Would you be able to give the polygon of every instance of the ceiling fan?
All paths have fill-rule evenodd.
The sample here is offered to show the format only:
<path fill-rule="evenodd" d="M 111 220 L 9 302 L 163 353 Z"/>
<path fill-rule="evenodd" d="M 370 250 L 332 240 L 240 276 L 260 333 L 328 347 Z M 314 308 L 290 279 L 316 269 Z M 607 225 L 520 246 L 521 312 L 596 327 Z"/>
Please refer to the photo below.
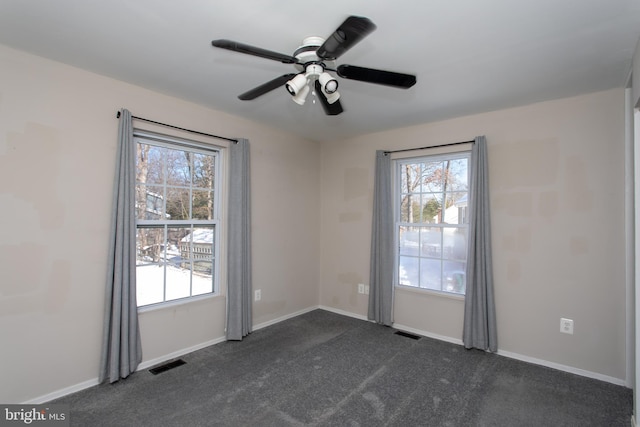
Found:
<path fill-rule="evenodd" d="M 305 38 L 299 48 L 295 50 L 292 56 L 225 39 L 212 40 L 212 46 L 294 65 L 298 72 L 285 74 L 239 95 L 239 100 L 252 100 L 284 85 L 296 103 L 303 105 L 312 85 L 327 115 L 337 115 L 344 112 L 339 100 L 338 82 L 329 72 L 335 72 L 339 77 L 371 83 L 406 89 L 412 87 L 416 82 L 416 77 L 412 75 L 343 64 L 337 66 L 334 61 L 376 29 L 376 25 L 366 17 L 349 16 L 327 39 L 315 36 Z"/>

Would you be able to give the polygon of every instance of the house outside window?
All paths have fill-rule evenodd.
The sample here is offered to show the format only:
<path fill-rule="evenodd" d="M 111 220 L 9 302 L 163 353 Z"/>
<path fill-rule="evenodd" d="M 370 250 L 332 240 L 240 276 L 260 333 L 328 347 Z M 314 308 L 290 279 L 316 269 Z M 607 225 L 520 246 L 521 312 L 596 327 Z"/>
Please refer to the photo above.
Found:
<path fill-rule="evenodd" d="M 136 283 L 138 307 L 215 293 L 217 289 L 219 252 L 218 232 L 220 225 L 219 214 L 220 210 L 218 185 L 221 166 L 220 153 L 217 148 L 194 142 L 148 133 L 135 133 L 136 147 Z"/>
<path fill-rule="evenodd" d="M 396 257 L 396 285 L 456 294 L 465 294 L 466 281 L 465 277 L 468 235 L 468 203 L 469 163 L 470 153 L 466 152 L 395 160 L 396 225 L 395 229 L 397 246 Z"/>

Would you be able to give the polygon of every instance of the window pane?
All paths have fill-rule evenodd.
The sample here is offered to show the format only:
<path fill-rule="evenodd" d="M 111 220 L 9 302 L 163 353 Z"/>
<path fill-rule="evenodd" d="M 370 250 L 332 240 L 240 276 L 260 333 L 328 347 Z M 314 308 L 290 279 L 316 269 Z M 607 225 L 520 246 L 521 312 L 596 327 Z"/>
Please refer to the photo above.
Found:
<path fill-rule="evenodd" d="M 136 150 L 136 182 L 144 184 L 156 184 L 163 185 L 165 176 L 164 157 L 164 149 L 154 146 L 146 144 L 137 144 Z"/>
<path fill-rule="evenodd" d="M 164 298 L 164 278 L 165 270 L 163 261 L 165 257 L 164 246 L 164 228 L 139 228 L 137 232 L 136 280 L 137 302 L 138 306 L 162 302 Z"/>
<path fill-rule="evenodd" d="M 137 263 L 159 263 L 164 257 L 164 229 L 160 227 L 161 228 L 140 228 L 137 232 Z"/>
<path fill-rule="evenodd" d="M 439 218 L 442 203 L 440 199 L 441 195 L 439 194 L 425 194 L 422 198 L 422 223 L 436 223 L 440 222 L 438 218 Z"/>
<path fill-rule="evenodd" d="M 411 227 L 400 227 L 399 241 L 400 251 L 400 255 L 412 255 L 417 256 L 419 253 L 419 232 L 417 228 Z"/>
<path fill-rule="evenodd" d="M 171 255 L 167 263 L 166 300 L 171 300 L 190 296 L 191 281 L 192 261 L 190 257 L 191 237 L 191 226 L 183 227 L 167 227 L 168 245 L 167 254 L 171 250 Z"/>
<path fill-rule="evenodd" d="M 166 207 L 169 220 L 186 220 L 191 219 L 190 204 L 191 200 L 190 191 L 188 188 L 177 188 L 167 187 L 167 194 Z"/>
<path fill-rule="evenodd" d="M 462 159 L 456 159 L 450 161 L 450 189 L 458 191 L 468 191 L 468 161 L 467 157 Z"/>
<path fill-rule="evenodd" d="M 400 222 L 412 222 L 413 215 L 412 214 L 412 208 L 414 201 L 413 196 L 409 194 L 404 194 L 402 198 L 400 209 L 401 210 L 400 215 Z"/>
<path fill-rule="evenodd" d="M 164 212 L 164 204 L 163 189 L 161 186 L 138 184 L 136 187 L 136 219 L 153 220 L 158 220 L 162 219 Z"/>
<path fill-rule="evenodd" d="M 215 160 L 214 156 L 197 153 L 193 153 L 193 183 L 194 187 L 198 187 L 204 189 L 213 189 L 215 173 Z"/>
<path fill-rule="evenodd" d="M 200 219 L 209 220 L 213 218 L 213 191 L 193 190 L 192 193 L 192 219 Z"/>
<path fill-rule="evenodd" d="M 466 261 L 467 243 L 467 228 L 452 228 L 448 227 L 443 230 L 443 258 L 446 259 Z"/>
<path fill-rule="evenodd" d="M 189 239 L 190 231 L 190 226 L 186 226 L 184 227 L 167 227 L 167 263 L 175 268 L 187 269 L 190 267 L 184 264 L 189 262 L 188 249 L 190 243 Z M 182 246 L 186 245 L 186 249 Z"/>
<path fill-rule="evenodd" d="M 184 151 L 167 149 L 167 185 L 190 187 L 191 183 L 191 157 L 192 153 Z"/>
<path fill-rule="evenodd" d="M 193 233 L 193 274 L 192 278 L 193 288 L 192 295 L 197 295 L 205 293 L 212 292 L 213 288 L 213 279 L 215 251 L 214 252 L 215 232 L 215 227 L 195 227 Z"/>
<path fill-rule="evenodd" d="M 422 171 L 421 182 L 422 180 L 422 192 L 442 192 L 443 190 L 442 183 L 443 185 L 443 173 L 442 162 L 438 161 L 439 162 L 427 162 L 423 164 Z"/>
<path fill-rule="evenodd" d="M 418 287 L 420 286 L 419 279 L 419 271 L 418 258 L 410 257 L 400 256 L 399 263 L 399 284 L 401 285 Z"/>
<path fill-rule="evenodd" d="M 136 287 L 137 305 L 141 306 L 158 303 L 164 301 L 164 276 L 165 270 L 162 265 L 154 264 L 138 264 L 136 267 Z"/>
<path fill-rule="evenodd" d="M 442 264 L 444 265 L 444 291 L 462 294 L 464 294 L 466 289 L 466 283 L 465 274 L 466 262 L 460 262 L 446 261 Z"/>
<path fill-rule="evenodd" d="M 444 217 L 442 222 L 449 224 L 464 224 L 467 216 L 465 216 L 468 198 L 466 192 L 451 192 L 446 194 L 446 205 L 447 207 L 444 212 Z"/>
<path fill-rule="evenodd" d="M 190 262 L 183 262 L 182 265 L 188 267 L 179 269 L 167 268 L 166 287 L 166 301 L 168 301 L 183 298 L 190 296 L 191 280 L 191 273 Z"/>
<path fill-rule="evenodd" d="M 421 256 L 426 257 L 437 258 L 441 258 L 442 237 L 442 233 L 441 228 L 437 227 L 422 227 L 421 238 Z"/>
<path fill-rule="evenodd" d="M 420 170 L 419 165 L 409 164 L 403 164 L 400 169 L 400 191 L 404 193 L 410 193 L 414 192 L 419 184 L 419 172 Z"/>
<path fill-rule="evenodd" d="M 190 237 L 191 237 L 192 251 L 191 258 L 196 261 L 201 260 L 210 261 L 213 257 L 214 227 L 195 227 Z"/>
<path fill-rule="evenodd" d="M 423 288 L 435 290 L 441 290 L 441 278 L 442 274 L 441 269 L 441 261 L 437 259 L 420 258 L 420 287 Z"/>
<path fill-rule="evenodd" d="M 202 260 L 194 261 L 194 273 L 192 277 L 192 295 L 199 295 L 212 292 L 213 288 L 214 260 Z"/>

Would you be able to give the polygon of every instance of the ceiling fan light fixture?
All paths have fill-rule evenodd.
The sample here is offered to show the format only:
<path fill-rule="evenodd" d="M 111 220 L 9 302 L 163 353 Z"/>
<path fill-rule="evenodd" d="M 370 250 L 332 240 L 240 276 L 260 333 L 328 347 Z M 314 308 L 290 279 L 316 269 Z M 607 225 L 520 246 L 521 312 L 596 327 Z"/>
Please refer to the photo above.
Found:
<path fill-rule="evenodd" d="M 305 74 L 301 73 L 302 74 L 297 74 L 294 78 L 286 82 L 285 86 L 288 92 L 293 96 L 298 95 L 301 90 L 306 87 L 308 93 L 307 80 Z"/>
<path fill-rule="evenodd" d="M 308 85 L 306 85 L 301 89 L 299 90 L 297 94 L 292 97 L 292 100 L 298 104 L 299 105 L 304 105 L 307 96 L 310 90 Z"/>
<path fill-rule="evenodd" d="M 328 103 L 330 104 L 334 104 L 340 98 L 340 94 L 336 91 L 334 92 L 326 95 L 325 98 L 326 98 Z"/>
<path fill-rule="evenodd" d="M 327 72 L 323 72 L 319 77 L 319 81 L 321 85 L 323 91 L 326 95 L 330 95 L 336 92 L 338 88 L 338 81 L 334 78 Z"/>

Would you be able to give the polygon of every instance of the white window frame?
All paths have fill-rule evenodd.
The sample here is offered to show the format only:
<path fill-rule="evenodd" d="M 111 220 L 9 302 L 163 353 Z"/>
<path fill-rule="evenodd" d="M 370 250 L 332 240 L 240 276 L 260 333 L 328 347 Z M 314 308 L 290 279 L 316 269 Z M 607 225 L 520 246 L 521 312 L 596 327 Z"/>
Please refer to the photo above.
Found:
<path fill-rule="evenodd" d="M 468 229 L 468 223 L 454 225 L 448 224 L 427 223 L 423 222 L 414 223 L 408 222 L 401 222 L 401 208 L 403 190 L 400 187 L 402 181 L 401 174 L 402 165 L 415 163 L 439 161 L 463 159 L 467 159 L 467 200 L 469 197 L 469 189 L 471 169 L 471 151 L 467 149 L 463 150 L 447 151 L 440 151 L 432 154 L 422 151 L 418 154 L 414 154 L 413 156 L 403 155 L 393 159 L 393 196 L 394 204 L 393 208 L 394 222 L 394 286 L 399 288 L 455 297 L 464 298 L 466 291 L 466 277 L 465 280 L 465 293 L 460 293 L 448 291 L 444 289 L 443 278 L 443 273 L 441 271 L 440 290 L 429 288 L 403 284 L 400 283 L 400 227 L 419 227 L 424 226 L 440 228 L 452 227 Z M 442 266 L 443 259 L 441 254 L 440 261 Z M 469 239 L 467 232 L 467 246 Z M 425 258 L 418 255 L 418 259 Z"/>
<path fill-rule="evenodd" d="M 165 231 L 164 241 L 167 242 L 166 229 L 175 226 L 212 226 L 214 230 L 214 241 L 212 246 L 213 256 L 212 292 L 166 300 L 166 271 L 164 276 L 163 291 L 163 301 L 138 306 L 139 312 L 158 307 L 173 305 L 215 296 L 220 294 L 221 260 L 221 238 L 224 234 L 221 219 L 222 209 L 221 205 L 223 189 L 224 147 L 178 137 L 146 131 L 134 129 L 134 142 L 136 146 L 140 143 L 176 150 L 183 150 L 213 156 L 215 160 L 214 173 L 213 202 L 213 219 L 207 220 L 190 219 L 186 220 L 150 220 L 136 219 L 136 233 L 139 228 L 145 228 L 154 226 L 163 227 Z M 193 293 L 191 280 L 189 294 Z M 165 183 L 162 189 L 166 189 Z"/>

